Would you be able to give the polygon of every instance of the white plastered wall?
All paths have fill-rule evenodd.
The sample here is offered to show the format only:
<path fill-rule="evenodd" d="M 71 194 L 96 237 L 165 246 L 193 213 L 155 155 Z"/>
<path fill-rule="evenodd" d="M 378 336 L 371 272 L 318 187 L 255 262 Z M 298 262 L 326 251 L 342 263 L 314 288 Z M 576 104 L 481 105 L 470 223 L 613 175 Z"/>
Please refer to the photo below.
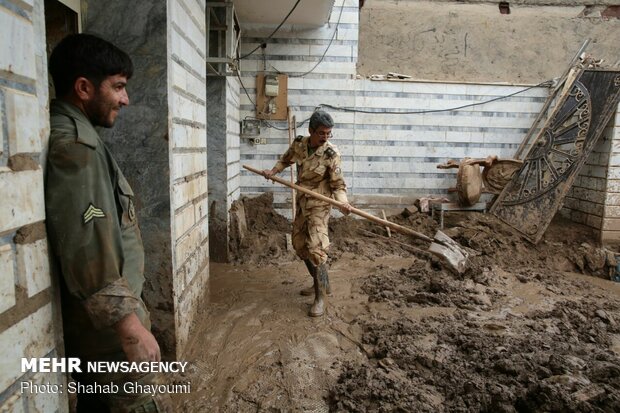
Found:
<path fill-rule="evenodd" d="M 0 36 L 2 43 L 0 50 L 0 350 L 0 410 L 13 412 L 32 411 L 67 411 L 66 394 L 58 392 L 39 394 L 21 390 L 22 383 L 65 385 L 66 379 L 63 373 L 25 373 L 21 371 L 21 358 L 62 356 L 59 338 L 61 329 L 55 291 L 52 286 L 44 222 L 45 216 L 43 184 L 43 162 L 49 132 L 48 109 L 48 86 L 43 1 L 25 0 L 18 2 L 0 2 Z"/>

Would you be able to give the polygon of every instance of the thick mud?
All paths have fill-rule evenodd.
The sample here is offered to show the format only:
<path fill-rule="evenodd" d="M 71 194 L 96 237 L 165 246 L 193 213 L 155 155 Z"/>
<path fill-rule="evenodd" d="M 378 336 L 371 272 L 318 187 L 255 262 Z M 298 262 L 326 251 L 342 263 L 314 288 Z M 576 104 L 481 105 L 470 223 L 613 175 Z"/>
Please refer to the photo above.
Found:
<path fill-rule="evenodd" d="M 572 271 L 609 278 L 610 271 L 615 271 L 615 254 L 595 246 L 595 236 L 591 229 L 559 218 L 555 220 L 539 244 L 533 245 L 519 236 L 514 230 L 491 215 L 472 212 L 446 214 L 444 233 L 472 253 L 468 274 L 482 273 L 485 268 L 495 265 L 513 269 L 550 269 L 560 271 Z M 273 209 L 273 194 L 267 193 L 256 198 L 242 198 L 239 202 L 244 203 L 248 230 L 244 237 L 233 241 L 231 254 L 233 262 L 277 265 L 283 261 L 291 261 L 297 259 L 286 239 L 291 230 L 291 223 Z M 352 253 L 371 259 L 388 255 L 409 256 L 413 254 L 421 259 L 441 265 L 424 252 L 427 248 L 427 244 L 410 236 L 392 233 L 392 239 L 386 239 L 387 231 L 373 222 L 350 216 L 330 220 L 329 233 L 331 242 L 330 253 L 331 263 L 337 260 L 345 253 Z M 388 217 L 389 220 L 431 237 L 440 229 L 438 223 L 425 213 L 420 213 L 416 207 L 403 209 L 400 214 Z M 412 252 L 411 246 L 422 251 Z"/>
<path fill-rule="evenodd" d="M 511 412 L 522 411 L 559 412 L 620 411 L 620 358 L 614 346 L 620 332 L 616 319 L 620 313 L 620 301 L 592 290 L 584 280 L 565 275 L 535 271 L 511 273 L 496 268 L 488 270 L 476 279 L 457 279 L 440 271 L 429 269 L 418 270 L 415 265 L 407 269 L 383 272 L 371 276 L 362 286 L 371 301 L 381 301 L 396 307 L 426 307 L 455 308 L 454 313 L 417 320 L 404 318 L 364 322 L 362 340 L 371 355 L 364 362 L 347 365 L 331 395 L 331 406 L 336 411 L 385 411 L 448 412 L 456 411 Z M 534 302 L 518 295 L 523 292 L 534 293 Z"/>
<path fill-rule="evenodd" d="M 446 214 L 446 233 L 471 253 L 469 270 L 458 276 L 444 268 L 443 262 L 426 253 L 427 244 L 397 233 L 387 240 L 385 228 L 350 216 L 330 221 L 330 277 L 333 291 L 325 317 L 314 319 L 306 315 L 313 298 L 299 296 L 299 290 L 311 284 L 309 275 L 286 243 L 291 224 L 273 210 L 270 196 L 244 200 L 248 230 L 232 251 L 236 263 L 211 266 L 211 293 L 202 325 L 197 326 L 186 359 L 195 365 L 188 377 L 194 389 L 191 396 L 177 399 L 178 408 L 186 411 L 267 412 L 620 412 L 620 284 L 608 280 L 616 265 L 613 252 L 596 247 L 595 237 L 588 228 L 555 219 L 539 245 L 530 244 L 489 214 L 469 213 Z M 436 222 L 413 207 L 388 219 L 430 236 L 439 228 Z"/>

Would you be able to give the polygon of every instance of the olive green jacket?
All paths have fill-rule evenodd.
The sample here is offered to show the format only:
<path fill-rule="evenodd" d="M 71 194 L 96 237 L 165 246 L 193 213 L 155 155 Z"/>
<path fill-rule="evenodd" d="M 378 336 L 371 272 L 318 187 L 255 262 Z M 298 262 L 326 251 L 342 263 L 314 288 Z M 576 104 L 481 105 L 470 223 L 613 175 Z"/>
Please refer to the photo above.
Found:
<path fill-rule="evenodd" d="M 86 116 L 76 107 L 66 102 L 53 100 L 50 107 L 51 127 L 46 173 L 45 197 L 48 237 L 56 271 L 62 275 L 63 296 L 62 301 L 66 347 L 69 354 L 84 356 L 108 353 L 121 350 L 120 343 L 112 325 L 134 311 L 146 327 L 150 328 L 148 313 L 140 297 L 144 280 L 144 252 L 134 207 L 134 194 L 111 154 Z"/>

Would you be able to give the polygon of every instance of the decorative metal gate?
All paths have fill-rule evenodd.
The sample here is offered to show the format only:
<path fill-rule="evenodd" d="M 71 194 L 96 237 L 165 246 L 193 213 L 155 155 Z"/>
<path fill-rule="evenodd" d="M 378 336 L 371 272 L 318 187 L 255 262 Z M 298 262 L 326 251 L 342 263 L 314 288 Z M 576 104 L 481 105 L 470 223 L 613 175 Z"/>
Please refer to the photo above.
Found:
<path fill-rule="evenodd" d="M 524 160 L 522 166 L 507 186 L 503 190 L 491 209 L 492 213 L 524 235 L 528 239 L 534 243 L 539 241 L 558 209 L 562 206 L 565 196 L 617 107 L 620 96 L 620 71 L 594 69 L 582 71 L 559 100 L 555 109 L 542 128 Z"/>

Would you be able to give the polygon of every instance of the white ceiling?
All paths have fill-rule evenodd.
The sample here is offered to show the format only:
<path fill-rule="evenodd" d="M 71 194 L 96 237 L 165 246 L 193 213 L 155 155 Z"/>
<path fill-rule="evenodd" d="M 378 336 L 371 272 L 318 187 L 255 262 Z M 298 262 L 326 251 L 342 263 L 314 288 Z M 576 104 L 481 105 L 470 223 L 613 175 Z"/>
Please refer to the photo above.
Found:
<path fill-rule="evenodd" d="M 296 0 L 233 0 L 237 16 L 241 24 L 251 24 L 270 25 L 277 26 L 286 16 L 295 4 Z M 320 26 L 327 23 L 332 8 L 334 4 L 334 0 L 301 0 L 296 9 L 287 20 L 285 24 L 316 26 Z"/>

